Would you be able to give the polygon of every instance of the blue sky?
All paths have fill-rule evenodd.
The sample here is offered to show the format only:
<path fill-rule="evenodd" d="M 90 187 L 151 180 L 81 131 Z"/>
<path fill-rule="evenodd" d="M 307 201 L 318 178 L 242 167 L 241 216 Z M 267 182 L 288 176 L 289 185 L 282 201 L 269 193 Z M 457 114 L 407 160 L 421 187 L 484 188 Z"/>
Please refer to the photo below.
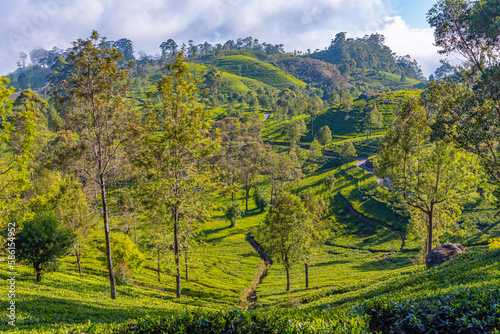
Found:
<path fill-rule="evenodd" d="M 397 8 L 397 12 L 406 22 L 410 27 L 415 28 L 430 28 L 426 20 L 426 14 L 436 1 L 434 0 L 398 0 L 399 5 Z"/>
<path fill-rule="evenodd" d="M 35 46 L 50 49 L 55 46 L 65 49 L 71 46 L 71 41 L 88 37 L 93 29 L 112 40 L 129 37 L 134 43 L 136 53 L 142 51 L 153 55 L 160 52 L 159 45 L 171 37 L 179 44 L 192 40 L 196 43 L 222 43 L 230 39 L 251 36 L 263 42 L 284 44 L 287 51 L 326 48 L 337 32 L 345 31 L 349 37 L 358 37 L 375 32 L 386 35 L 386 44 L 400 55 L 409 54 L 420 63 L 426 76 L 430 75 L 439 64 L 440 57 L 432 44 L 433 38 L 432 30 L 425 21 L 425 15 L 435 1 L 428 0 L 228 0 L 22 0 L 1 0 L 0 5 L 0 46 L 0 74 L 6 74 L 16 68 L 19 52 L 29 53 Z"/>

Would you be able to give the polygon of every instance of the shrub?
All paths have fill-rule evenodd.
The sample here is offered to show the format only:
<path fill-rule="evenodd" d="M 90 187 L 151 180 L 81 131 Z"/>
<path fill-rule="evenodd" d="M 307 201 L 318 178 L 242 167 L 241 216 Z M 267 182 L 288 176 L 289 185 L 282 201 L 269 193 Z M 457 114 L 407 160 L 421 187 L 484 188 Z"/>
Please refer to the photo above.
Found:
<path fill-rule="evenodd" d="M 500 247 L 500 238 L 495 238 L 490 240 L 489 241 L 489 245 L 488 243 L 489 249 L 499 249 Z"/>
<path fill-rule="evenodd" d="M 225 216 L 227 220 L 231 222 L 231 227 L 235 226 L 237 220 L 241 218 L 242 214 L 242 210 L 238 203 L 235 201 L 233 201 L 226 207 L 225 212 Z"/>
<path fill-rule="evenodd" d="M 262 212 L 266 211 L 269 204 L 269 198 L 267 194 L 263 191 L 263 189 L 258 186 L 255 186 L 254 196 L 254 200 L 256 205 L 258 209 Z"/>
<path fill-rule="evenodd" d="M 114 274 L 115 272 L 115 277 L 117 285 L 121 286 L 125 286 L 131 283 L 132 279 L 132 274 L 128 267 L 126 263 L 122 260 L 115 269 Z"/>
<path fill-rule="evenodd" d="M 37 281 L 41 281 L 41 270 L 43 265 L 48 262 L 53 262 L 59 257 L 66 255 L 69 249 L 72 245 L 75 239 L 74 233 L 70 230 L 62 227 L 54 214 L 45 212 L 36 214 L 34 218 L 25 223 L 21 231 L 16 237 L 16 243 L 17 251 L 16 255 L 19 260 L 33 264 L 36 274 Z"/>
<path fill-rule="evenodd" d="M 145 260 L 145 256 L 140 252 L 138 247 L 134 244 L 126 234 L 120 233 L 111 233 L 110 236 L 112 248 L 111 249 L 113 263 L 118 265 L 115 271 L 118 271 L 118 268 L 122 262 L 129 272 L 139 270 L 142 266 Z M 105 244 L 101 244 L 99 247 L 101 251 L 105 252 Z M 107 261 L 105 257 L 102 260 Z"/>

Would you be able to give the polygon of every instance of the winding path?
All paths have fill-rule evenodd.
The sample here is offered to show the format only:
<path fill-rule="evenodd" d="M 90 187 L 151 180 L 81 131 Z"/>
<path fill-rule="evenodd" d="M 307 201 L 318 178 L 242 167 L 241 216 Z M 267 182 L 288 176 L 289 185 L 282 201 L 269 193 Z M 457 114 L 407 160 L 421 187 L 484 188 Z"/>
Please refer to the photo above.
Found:
<path fill-rule="evenodd" d="M 242 296 L 242 305 L 246 310 L 251 309 L 257 308 L 256 300 L 257 301 L 256 289 L 258 285 L 267 275 L 267 273 L 273 263 L 273 261 L 268 257 L 263 248 L 248 232 L 246 239 L 258 254 L 261 259 L 261 264 L 257 271 L 255 277 L 247 288 L 243 291 Z"/>
<path fill-rule="evenodd" d="M 268 112 L 264 112 L 264 119 L 260 122 L 263 122 L 267 120 L 268 120 L 272 113 Z"/>
<path fill-rule="evenodd" d="M 375 174 L 374 170 L 366 166 L 367 159 L 365 158 L 359 157 L 355 158 L 357 159 L 356 166 L 376 176 L 377 182 L 380 186 L 381 183 L 382 185 L 383 179 L 379 177 Z"/>

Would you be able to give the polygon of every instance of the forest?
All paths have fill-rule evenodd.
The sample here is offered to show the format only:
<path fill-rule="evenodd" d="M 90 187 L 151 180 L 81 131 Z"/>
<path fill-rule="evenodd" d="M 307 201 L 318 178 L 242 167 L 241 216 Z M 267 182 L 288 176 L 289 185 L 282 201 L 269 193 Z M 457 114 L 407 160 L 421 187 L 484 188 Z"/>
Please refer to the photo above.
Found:
<path fill-rule="evenodd" d="M 75 40 L 69 50 L 36 48 L 19 56 L 17 70 L 0 79 L 0 277 L 2 284 L 0 331 L 21 333 L 499 333 L 500 269 L 499 173 L 500 97 L 498 93 L 500 10 L 497 1 L 439 0 L 426 14 L 441 54 L 461 60 L 454 66 L 444 60 L 428 80 L 410 55 L 398 56 L 385 43 L 384 36 L 376 33 L 359 38 L 348 38 L 340 31 L 324 50 L 286 52 L 283 44 L 271 44 L 249 37 L 216 44 L 176 43 L 173 38 L 161 43 L 158 55 L 135 54 L 133 41 L 124 38 L 112 42 L 94 30 L 88 38 Z M 433 262 L 442 247 L 455 251 L 440 263 Z"/>

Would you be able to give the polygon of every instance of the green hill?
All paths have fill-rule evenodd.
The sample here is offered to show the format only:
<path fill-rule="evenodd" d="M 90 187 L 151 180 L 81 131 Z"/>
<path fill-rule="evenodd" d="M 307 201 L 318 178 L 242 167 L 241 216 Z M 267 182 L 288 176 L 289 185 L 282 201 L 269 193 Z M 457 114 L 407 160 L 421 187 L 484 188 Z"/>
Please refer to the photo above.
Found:
<path fill-rule="evenodd" d="M 235 55 L 233 56 L 226 56 L 212 61 L 211 64 L 215 66 L 222 71 L 243 77 L 251 78 L 279 89 L 283 89 L 293 85 L 305 86 L 305 83 L 292 76 L 287 74 L 280 69 L 270 64 L 257 59 L 241 55 Z"/>

